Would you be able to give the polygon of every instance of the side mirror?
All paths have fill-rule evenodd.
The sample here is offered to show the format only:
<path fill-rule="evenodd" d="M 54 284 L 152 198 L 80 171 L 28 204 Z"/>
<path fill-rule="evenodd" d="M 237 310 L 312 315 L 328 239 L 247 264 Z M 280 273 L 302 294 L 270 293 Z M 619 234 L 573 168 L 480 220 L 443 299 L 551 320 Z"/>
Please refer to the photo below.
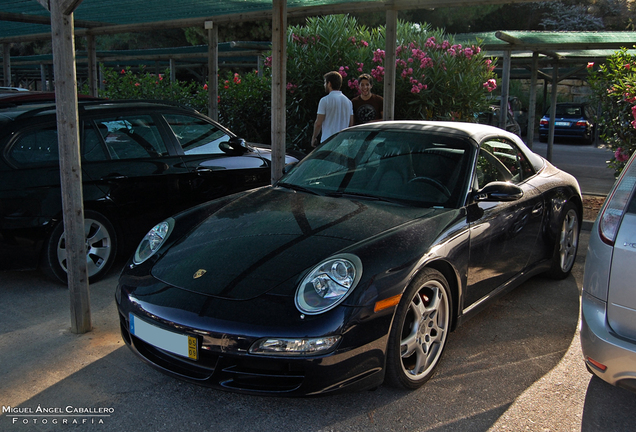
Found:
<path fill-rule="evenodd" d="M 248 146 L 243 138 L 237 137 L 231 137 L 228 141 L 220 143 L 219 147 L 222 151 L 231 155 L 241 155 L 245 153 L 249 150 Z"/>
<path fill-rule="evenodd" d="M 514 201 L 523 197 L 523 191 L 518 185 L 506 182 L 496 181 L 487 184 L 485 187 L 473 193 L 473 200 L 477 202 L 488 201 Z"/>

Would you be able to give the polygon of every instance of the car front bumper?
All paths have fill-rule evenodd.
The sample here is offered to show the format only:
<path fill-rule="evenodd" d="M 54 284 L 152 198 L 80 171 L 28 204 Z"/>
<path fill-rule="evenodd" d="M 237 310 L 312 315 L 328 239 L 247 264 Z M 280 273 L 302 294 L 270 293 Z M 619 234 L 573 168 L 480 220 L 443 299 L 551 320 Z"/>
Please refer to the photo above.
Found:
<path fill-rule="evenodd" d="M 321 331 L 329 331 L 333 334 L 341 333 L 342 338 L 333 351 L 320 355 L 266 355 L 249 353 L 249 347 L 263 337 L 293 337 L 287 325 L 281 326 L 277 323 L 256 329 L 226 320 L 217 320 L 218 325 L 193 324 L 187 320 L 180 321 L 169 311 L 162 315 L 157 309 L 150 310 L 142 303 L 122 290 L 117 298 L 122 338 L 131 350 L 147 363 L 162 372 L 183 380 L 210 387 L 242 393 L 279 396 L 313 396 L 374 388 L 382 384 L 384 377 L 385 354 L 392 312 L 371 320 L 367 323 L 346 327 L 343 323 L 342 317 L 337 314 L 320 327 Z M 130 328 L 130 313 L 165 330 L 195 336 L 199 339 L 199 358 L 195 360 L 166 351 L 150 344 L 133 335 Z M 300 333 L 296 337 L 307 337 Z"/>
<path fill-rule="evenodd" d="M 606 302 L 600 300 L 584 291 L 581 298 L 581 345 L 586 364 L 589 370 L 603 380 L 613 385 L 636 392 L 636 341 L 623 338 L 616 335 L 609 326 L 606 313 Z M 591 359 L 607 367 L 604 371 L 589 360 Z"/>

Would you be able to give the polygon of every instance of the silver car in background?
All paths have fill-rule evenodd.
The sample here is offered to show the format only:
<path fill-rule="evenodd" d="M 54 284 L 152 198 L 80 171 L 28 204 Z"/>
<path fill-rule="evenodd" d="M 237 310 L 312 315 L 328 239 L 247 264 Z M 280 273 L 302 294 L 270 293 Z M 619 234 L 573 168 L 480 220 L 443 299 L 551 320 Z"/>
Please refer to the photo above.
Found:
<path fill-rule="evenodd" d="M 636 192 L 636 153 L 630 159 L 606 200 L 592 228 L 586 261 L 581 301 L 581 340 L 582 350 L 588 370 L 610 384 L 636 392 Z"/>

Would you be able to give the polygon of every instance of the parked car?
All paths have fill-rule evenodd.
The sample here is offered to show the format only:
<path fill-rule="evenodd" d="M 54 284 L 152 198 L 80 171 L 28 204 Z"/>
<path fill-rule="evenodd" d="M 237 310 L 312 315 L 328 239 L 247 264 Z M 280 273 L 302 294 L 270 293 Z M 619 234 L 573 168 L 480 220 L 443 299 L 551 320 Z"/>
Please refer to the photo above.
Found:
<path fill-rule="evenodd" d="M 636 161 L 636 154 L 631 157 L 607 198 L 592 228 L 586 260 L 581 302 L 581 346 L 586 365 L 589 371 L 608 383 L 636 392 L 636 287 L 634 283 L 636 272 L 634 264 L 636 260 Z"/>
<path fill-rule="evenodd" d="M 30 104 L 38 104 L 55 101 L 55 92 L 31 91 L 23 89 L 20 91 L 5 91 L 7 92 L 0 91 L 0 109 L 15 107 L 19 105 Z M 79 94 L 78 96 L 78 100 L 101 100 L 101 98 L 95 97 L 89 95 Z"/>
<path fill-rule="evenodd" d="M 471 123 L 410 121 L 369 123 L 344 130 L 317 148 L 274 185 L 211 201 L 162 221 L 145 236 L 120 276 L 116 299 L 124 342 L 142 359 L 163 372 L 195 383 L 246 393 L 280 395 L 314 395 L 376 387 L 386 380 L 389 384 L 408 389 L 418 388 L 431 377 L 443 354 L 449 333 L 500 295 L 534 275 L 546 272 L 557 279 L 569 276 L 576 257 L 582 208 L 577 180 L 530 151 L 517 136 L 494 127 Z"/>
<path fill-rule="evenodd" d="M 203 202 L 240 191 L 269 184 L 271 177 L 271 150 L 249 145 L 219 124 L 193 110 L 163 103 L 92 101 L 79 103 L 79 120 L 88 268 L 90 280 L 95 281 L 107 272 L 120 250 L 132 249 L 152 226 L 174 213 Z M 46 272 L 62 281 L 66 281 L 66 252 L 62 219 L 57 129 L 54 103 L 36 105 L 20 104 L 0 111 L 0 270 L 41 266 Z M 296 162 L 296 158 L 289 156 L 287 162 Z"/>
<path fill-rule="evenodd" d="M 594 137 L 594 122 L 593 124 L 594 113 L 591 107 L 584 103 L 558 103 L 556 107 L 554 134 L 555 138 L 571 139 L 581 141 L 586 144 L 592 144 Z M 547 142 L 549 132 L 550 108 L 548 108 L 541 119 L 539 126 L 539 138 L 541 142 Z"/>
<path fill-rule="evenodd" d="M 494 106 L 489 106 L 489 108 L 486 112 L 479 113 L 477 122 L 481 124 L 485 124 L 494 126 L 499 128 L 500 108 L 501 107 L 492 105 Z M 519 136 L 521 136 L 521 126 L 515 119 L 511 112 L 507 112 L 507 117 L 505 129 L 506 130 Z"/>

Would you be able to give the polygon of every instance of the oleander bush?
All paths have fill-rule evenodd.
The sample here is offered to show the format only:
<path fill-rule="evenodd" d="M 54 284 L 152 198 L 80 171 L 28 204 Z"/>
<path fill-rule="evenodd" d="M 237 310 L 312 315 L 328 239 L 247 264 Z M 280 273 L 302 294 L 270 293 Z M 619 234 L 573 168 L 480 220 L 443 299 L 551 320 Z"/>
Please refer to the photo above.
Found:
<path fill-rule="evenodd" d="M 475 121 L 478 113 L 484 111 L 492 101 L 492 93 L 496 88 L 493 61 L 484 55 L 477 40 L 463 45 L 455 42 L 453 37 L 440 30 L 433 30 L 428 25 L 408 23 L 399 21 L 397 34 L 395 118 Z M 287 36 L 287 147 L 303 151 L 310 151 L 310 141 L 319 100 L 324 96 L 323 76 L 327 71 L 338 70 L 343 77 L 343 93 L 351 98 L 358 95 L 357 78 L 361 73 L 370 73 L 374 78 L 373 93 L 383 95 L 385 63 L 385 27 L 371 29 L 359 24 L 356 19 L 345 15 L 331 15 L 322 17 L 309 18 L 304 25 L 288 27 Z M 231 73 L 219 78 L 219 119 L 221 123 L 249 141 L 269 144 L 271 140 L 271 57 L 266 55 L 264 77 L 260 77 L 255 73 Z M 113 99 L 149 99 L 170 100 L 207 113 L 207 85 L 180 81 L 171 82 L 164 74 L 153 74 L 142 68 L 138 74 L 128 69 L 104 71 L 104 88 L 99 95 Z"/>
<path fill-rule="evenodd" d="M 608 167 L 614 170 L 616 176 L 621 172 L 626 162 L 636 149 L 636 57 L 628 53 L 626 47 L 612 54 L 602 65 L 588 64 L 588 81 L 593 91 L 592 100 L 601 108 L 597 114 L 596 123 L 601 137 L 607 146 L 611 148 L 614 153 L 612 157 L 608 162 Z"/>

